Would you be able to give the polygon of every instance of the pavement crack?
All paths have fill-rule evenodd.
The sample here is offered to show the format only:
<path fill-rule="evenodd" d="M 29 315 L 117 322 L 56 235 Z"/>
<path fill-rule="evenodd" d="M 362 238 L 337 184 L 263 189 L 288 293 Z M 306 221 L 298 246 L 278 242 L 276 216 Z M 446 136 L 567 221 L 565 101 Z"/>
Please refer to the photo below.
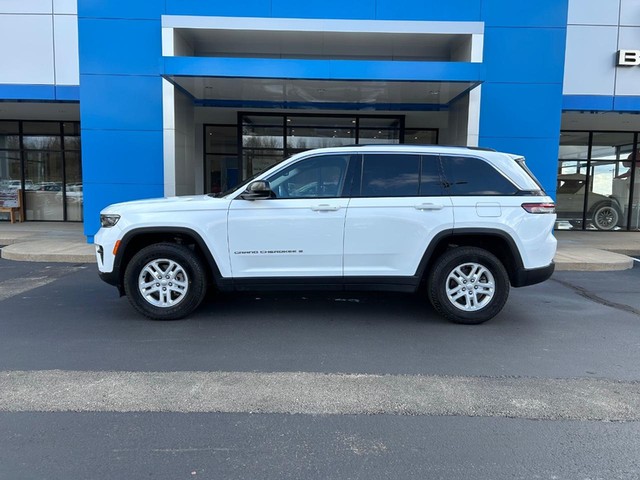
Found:
<path fill-rule="evenodd" d="M 598 304 L 619 310 L 634 314 L 635 315 L 640 316 L 640 310 L 628 305 L 610 301 L 599 296 L 587 289 L 556 278 L 551 278 L 550 280 L 558 283 L 574 291 L 579 295 Z"/>

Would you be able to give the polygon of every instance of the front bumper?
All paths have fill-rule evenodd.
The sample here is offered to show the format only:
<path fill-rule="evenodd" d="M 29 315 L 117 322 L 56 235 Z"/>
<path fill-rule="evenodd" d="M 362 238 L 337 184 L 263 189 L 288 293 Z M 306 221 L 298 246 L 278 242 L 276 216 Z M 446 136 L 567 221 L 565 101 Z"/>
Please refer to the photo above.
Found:
<path fill-rule="evenodd" d="M 520 287 L 532 285 L 543 282 L 544 281 L 551 277 L 555 269 L 555 263 L 551 262 L 548 266 L 530 269 L 521 268 L 517 269 L 511 282 L 513 287 Z"/>

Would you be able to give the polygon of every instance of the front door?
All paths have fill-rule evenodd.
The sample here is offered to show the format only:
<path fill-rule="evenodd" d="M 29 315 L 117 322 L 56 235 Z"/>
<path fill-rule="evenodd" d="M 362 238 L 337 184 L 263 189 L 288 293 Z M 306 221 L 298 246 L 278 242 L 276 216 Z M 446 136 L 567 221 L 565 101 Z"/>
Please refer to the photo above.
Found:
<path fill-rule="evenodd" d="M 339 155 L 325 154 L 301 159 L 263 179 L 269 182 L 275 198 L 259 200 L 234 199 L 231 203 L 228 218 L 229 252 L 233 278 L 270 277 L 342 277 L 344 225 L 349 199 L 342 196 L 351 155 Z"/>

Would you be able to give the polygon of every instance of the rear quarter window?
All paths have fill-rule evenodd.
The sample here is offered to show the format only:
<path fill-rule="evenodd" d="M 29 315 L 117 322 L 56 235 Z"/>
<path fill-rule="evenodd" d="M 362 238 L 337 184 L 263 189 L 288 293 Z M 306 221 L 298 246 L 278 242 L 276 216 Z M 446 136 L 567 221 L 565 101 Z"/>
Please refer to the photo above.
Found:
<path fill-rule="evenodd" d="M 518 193 L 518 188 L 487 162 L 479 158 L 462 156 L 442 156 L 441 158 L 444 176 L 444 187 L 445 194 L 461 196 L 485 196 L 514 195 Z"/>

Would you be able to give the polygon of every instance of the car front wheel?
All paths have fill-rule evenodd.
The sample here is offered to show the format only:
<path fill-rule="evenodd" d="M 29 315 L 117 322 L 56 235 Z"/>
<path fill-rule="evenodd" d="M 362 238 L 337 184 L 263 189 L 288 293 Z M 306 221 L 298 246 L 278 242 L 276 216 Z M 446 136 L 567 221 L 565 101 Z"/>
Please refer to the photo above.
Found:
<path fill-rule="evenodd" d="M 199 258 L 192 250 L 185 246 L 168 243 L 161 243 L 148 246 L 139 251 L 131 260 L 126 267 L 124 278 L 125 292 L 134 308 L 144 315 L 155 320 L 174 320 L 182 318 L 196 309 L 203 299 L 206 292 L 206 275 Z"/>
<path fill-rule="evenodd" d="M 497 257 L 484 249 L 473 247 L 457 247 L 446 252 L 435 261 L 430 273 L 428 283 L 429 298 L 436 311 L 452 322 L 464 324 L 480 324 L 496 316 L 503 308 L 508 297 L 510 285 L 508 275 L 505 268 Z"/>

